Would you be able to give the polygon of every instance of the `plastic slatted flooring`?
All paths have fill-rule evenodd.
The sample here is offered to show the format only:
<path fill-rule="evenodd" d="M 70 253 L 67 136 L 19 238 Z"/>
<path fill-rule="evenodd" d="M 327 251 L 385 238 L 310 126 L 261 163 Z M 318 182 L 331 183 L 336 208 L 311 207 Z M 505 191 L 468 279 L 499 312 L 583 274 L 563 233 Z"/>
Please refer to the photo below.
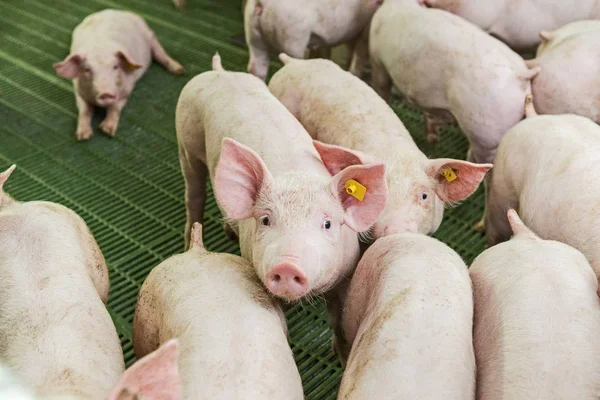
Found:
<path fill-rule="evenodd" d="M 176 11 L 169 0 L 91 0 L 84 2 L 73 0 L 0 0 L 0 170 L 15 162 L 18 167 L 5 189 L 19 200 L 46 200 L 64 204 L 79 213 L 91 228 L 107 260 L 111 275 L 111 293 L 108 307 L 120 335 L 127 365 L 135 360 L 131 339 L 131 328 L 137 293 L 149 271 L 167 257 L 182 251 L 185 218 L 183 180 L 180 172 L 174 127 L 174 110 L 180 91 L 191 77 L 210 68 L 211 58 L 216 49 L 221 53 L 225 69 L 244 71 L 247 63 L 247 51 L 231 42 L 233 37 L 243 32 L 240 0 L 188 0 L 188 8 L 182 13 Z M 124 8 L 138 13 L 145 18 L 170 54 L 184 64 L 188 72 L 185 77 L 174 77 L 155 63 L 138 84 L 123 113 L 116 139 L 107 138 L 97 128 L 101 115 L 94 118 L 96 133 L 91 142 L 79 143 L 74 138 L 76 111 L 71 83 L 56 76 L 51 66 L 68 54 L 72 30 L 86 15 L 105 8 Z M 316 305 L 300 304 L 287 311 L 290 339 L 308 399 L 335 399 L 342 370 L 330 347 L 330 331 L 323 305 L 318 301 Z M 469 263 L 485 246 L 482 236 L 472 231 L 471 226 L 483 212 L 482 189 L 460 206 L 446 212 L 444 221 L 436 236 L 450 245 Z M 430 156 L 464 158 L 468 143 L 457 128 L 444 129 L 440 143 L 435 149 L 423 143 L 423 121 L 419 112 L 397 104 L 395 109 L 422 149 Z M 240 254 L 237 245 L 227 239 L 222 229 L 219 211 L 212 196 L 208 201 L 204 224 L 206 245 L 210 250 Z"/>

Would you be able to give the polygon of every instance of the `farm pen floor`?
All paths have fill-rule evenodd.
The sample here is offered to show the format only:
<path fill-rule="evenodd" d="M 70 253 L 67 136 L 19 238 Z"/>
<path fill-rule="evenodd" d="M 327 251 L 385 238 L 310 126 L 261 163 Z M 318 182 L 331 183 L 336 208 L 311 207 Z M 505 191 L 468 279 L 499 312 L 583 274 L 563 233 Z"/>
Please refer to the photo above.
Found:
<path fill-rule="evenodd" d="M 73 0 L 0 0 L 0 171 L 16 162 L 17 168 L 5 189 L 19 201 L 44 200 L 61 203 L 79 213 L 91 228 L 106 258 L 111 273 L 111 293 L 108 307 L 121 338 L 126 362 L 129 366 L 135 359 L 131 341 L 131 327 L 137 294 L 149 271 L 167 257 L 182 251 L 185 219 L 183 179 L 180 172 L 174 126 L 175 107 L 180 91 L 190 78 L 210 68 L 212 56 L 218 49 L 226 69 L 245 71 L 248 53 L 232 39 L 243 33 L 240 0 L 189 0 L 184 12 L 176 11 L 169 0 L 92 0 L 85 2 Z M 56 77 L 52 64 L 63 59 L 68 54 L 72 30 L 86 15 L 107 8 L 121 8 L 133 11 L 144 17 L 169 53 L 187 68 L 185 77 L 172 76 L 155 63 L 138 84 L 123 112 L 116 138 L 105 137 L 97 128 L 101 115 L 94 117 L 95 135 L 91 141 L 79 144 L 74 137 L 77 116 L 71 82 Z M 307 399 L 334 399 L 342 372 L 340 365 L 332 353 L 326 313 L 320 302 L 316 305 L 300 304 L 287 311 L 290 341 L 303 381 Z M 483 197 L 481 189 L 461 205 L 446 212 L 443 224 L 435 236 L 454 248 L 468 263 L 485 248 L 484 238 L 470 229 L 483 211 Z M 413 109 L 396 104 L 394 108 L 419 145 L 429 156 L 464 158 L 468 142 L 456 127 L 443 128 L 440 144 L 434 149 L 423 142 L 423 117 Z M 222 229 L 221 217 L 211 194 L 207 204 L 204 225 L 205 243 L 209 250 L 239 254 L 238 246 L 227 239 Z"/>

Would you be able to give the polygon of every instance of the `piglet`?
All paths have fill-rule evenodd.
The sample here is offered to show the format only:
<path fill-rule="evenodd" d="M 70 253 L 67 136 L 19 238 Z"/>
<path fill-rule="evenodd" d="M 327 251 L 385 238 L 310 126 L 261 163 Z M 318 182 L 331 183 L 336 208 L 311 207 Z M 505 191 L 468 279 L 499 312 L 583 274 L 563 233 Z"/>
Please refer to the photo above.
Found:
<path fill-rule="evenodd" d="M 442 242 L 425 235 L 405 233 L 385 237 L 376 241 L 363 256 L 351 281 L 343 317 L 343 326 L 346 339 L 352 346 L 337 399 L 454 399 L 458 400 L 475 399 L 475 361 L 472 338 L 473 304 L 471 286 L 466 265 L 456 253 Z"/>
<path fill-rule="evenodd" d="M 92 138 L 93 132 L 91 122 L 94 106 L 107 108 L 106 117 L 99 126 L 102 131 L 111 136 L 115 136 L 119 120 L 120 114 L 137 82 L 148 68 L 153 57 L 171 72 L 178 75 L 184 73 L 184 68 L 167 54 L 153 32 L 142 18 L 131 12 L 107 9 L 88 16 L 74 29 L 70 53 L 63 61 L 53 65 L 58 75 L 73 80 L 76 102 L 79 114 L 76 134 L 77 140 L 86 140 Z"/>
<path fill-rule="evenodd" d="M 374 225 L 372 233 L 375 238 L 405 231 L 432 234 L 438 229 L 442 220 L 445 205 L 465 199 L 474 192 L 492 164 L 478 164 L 452 159 L 429 159 L 421 152 L 396 114 L 366 83 L 327 60 L 298 60 L 281 53 L 280 57 L 285 66 L 274 75 L 269 84 L 269 89 L 299 120 L 316 141 L 315 145 L 325 163 L 329 165 L 332 174 L 354 164 L 364 164 L 378 160 L 386 163 L 386 176 L 389 192 L 389 198 L 384 212 Z"/>
<path fill-rule="evenodd" d="M 520 51 L 532 51 L 540 41 L 539 32 L 543 30 L 553 30 L 571 22 L 588 19 L 600 19 L 600 0 L 559 1 L 551 0 L 418 0 L 421 4 L 451 12 L 468 20 L 477 25 L 487 32 L 503 41 L 513 48 Z"/>
<path fill-rule="evenodd" d="M 426 139 L 434 143 L 439 137 L 439 124 L 456 120 L 470 142 L 468 161 L 482 163 L 492 162 L 498 145 L 503 135 L 524 117 L 523 106 L 526 94 L 530 92 L 530 80 L 539 69 L 528 69 L 523 59 L 504 44 L 462 18 L 440 10 L 430 9 L 419 6 L 415 0 L 391 0 L 385 2 L 373 17 L 369 45 L 371 57 L 373 87 L 385 100 L 389 99 L 392 82 L 409 100 L 425 111 Z"/>
<path fill-rule="evenodd" d="M 368 229 L 377 219 L 385 207 L 387 189 L 384 164 L 354 165 L 344 169 L 332 176 L 314 147 L 311 138 L 301 125 L 269 91 L 264 82 L 249 74 L 223 71 L 218 54 L 214 59 L 213 70 L 199 75 L 190 81 L 182 90 L 176 112 L 176 124 L 181 165 L 186 183 L 187 239 L 193 222 L 202 221 L 205 196 L 205 182 L 209 171 L 219 206 L 239 237 L 242 256 L 253 263 L 258 276 L 272 294 L 289 301 L 326 292 L 352 272 L 358 262 L 359 248 L 357 233 Z M 348 193 L 346 186 L 364 187 L 362 194 Z"/>
<path fill-rule="evenodd" d="M 295 0 L 247 0 L 244 12 L 244 23 L 246 40 L 250 53 L 248 71 L 265 81 L 268 72 L 269 64 L 269 50 L 274 49 L 297 58 L 303 58 L 306 50 L 334 46 L 344 43 L 349 43 L 349 53 L 353 54 L 350 69 L 359 76 L 368 55 L 368 25 L 374 12 L 381 4 L 383 0 L 324 0 L 299 3 Z"/>
<path fill-rule="evenodd" d="M 526 225 L 543 239 L 560 241 L 576 248 L 587 257 L 597 276 L 600 276 L 600 247 L 595 239 L 600 235 L 600 208 L 597 203 L 600 196 L 600 174 L 597 167 L 600 161 L 600 127 L 588 118 L 574 115 L 537 115 L 530 102 L 528 117 L 509 131 L 501 142 L 495 162 L 495 171 L 486 207 L 485 221 L 487 241 L 490 246 L 509 239 L 512 232 L 504 214 L 508 208 L 516 209 Z"/>
<path fill-rule="evenodd" d="M 13 166 L 0 175 L 0 295 L 0 361 L 32 389 L 33 394 L 45 399 L 63 396 L 75 399 L 98 399 L 123 400 L 141 396 L 148 399 L 178 399 L 177 343 L 170 343 L 156 353 L 137 363 L 123 374 L 124 366 L 120 341 L 111 318 L 105 307 L 109 290 L 108 270 L 101 252 L 86 224 L 76 213 L 61 205 L 48 202 L 17 202 L 4 193 L 3 186 L 15 167 Z"/>
<path fill-rule="evenodd" d="M 598 45 L 600 41 L 600 21 L 578 21 L 566 25 L 555 31 L 549 32 L 541 32 L 542 43 L 538 49 L 536 59 L 526 61 L 530 67 L 541 67 L 541 72 L 532 80 L 532 89 L 535 108 L 542 114 L 575 114 L 587 117 L 600 123 L 600 49 Z"/>
<path fill-rule="evenodd" d="M 514 210 L 508 210 L 508 220 L 514 235 L 511 240 L 488 249 L 475 260 L 469 271 L 473 284 L 475 309 L 474 342 L 478 368 L 477 379 L 477 396 L 481 399 L 519 400 L 524 399 L 596 399 L 600 397 L 600 307 L 597 294 L 598 284 L 593 271 L 583 254 L 568 245 L 556 241 L 542 240 L 524 225 Z M 557 214 L 545 214 L 546 219 L 555 219 Z"/>
<path fill-rule="evenodd" d="M 267 294 L 250 263 L 240 257 L 228 254 L 207 252 L 203 246 L 201 224 L 195 223 L 192 231 L 190 248 L 185 253 L 171 257 L 152 270 L 139 294 L 133 327 L 134 348 L 138 357 L 149 353 L 170 338 L 178 337 L 182 354 L 179 362 L 182 379 L 184 399 L 212 399 L 303 400 L 303 393 L 301 380 L 286 338 L 287 331 L 284 316 L 277 303 Z"/>

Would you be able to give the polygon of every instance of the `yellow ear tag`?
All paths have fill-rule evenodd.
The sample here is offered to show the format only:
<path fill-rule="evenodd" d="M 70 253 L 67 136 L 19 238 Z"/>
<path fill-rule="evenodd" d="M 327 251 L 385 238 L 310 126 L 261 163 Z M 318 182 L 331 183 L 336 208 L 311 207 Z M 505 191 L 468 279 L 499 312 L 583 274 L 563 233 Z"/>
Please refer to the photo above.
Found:
<path fill-rule="evenodd" d="M 455 173 L 451 168 L 447 168 L 442 171 L 442 175 L 444 176 L 447 181 L 447 182 L 451 182 L 457 179 L 457 175 Z"/>
<path fill-rule="evenodd" d="M 366 187 L 361 184 L 355 180 L 351 179 L 350 179 L 345 182 L 345 184 L 346 192 L 355 198 L 360 201 L 363 201 L 364 198 L 367 190 Z"/>

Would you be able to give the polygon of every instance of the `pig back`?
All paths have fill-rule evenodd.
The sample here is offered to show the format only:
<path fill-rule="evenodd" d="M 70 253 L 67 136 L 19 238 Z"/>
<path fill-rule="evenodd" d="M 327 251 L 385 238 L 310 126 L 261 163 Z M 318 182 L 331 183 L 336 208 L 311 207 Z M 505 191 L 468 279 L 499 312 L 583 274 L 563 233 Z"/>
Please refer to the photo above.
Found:
<path fill-rule="evenodd" d="M 183 90 L 177 108 L 177 129 L 180 146 L 186 153 L 194 155 L 207 163 L 213 180 L 220 153 L 223 138 L 231 138 L 249 147 L 260 155 L 267 167 L 274 176 L 293 170 L 313 170 L 325 176 L 329 176 L 318 155 L 306 130 L 268 90 L 265 84 L 259 79 L 249 74 L 228 72 L 211 72 L 200 74 L 189 82 Z"/>
<path fill-rule="evenodd" d="M 64 207 L 50 203 L 34 202 L 15 205 L 0 212 L 0 272 L 3 278 L 0 282 L 0 358 L 42 396 L 74 395 L 78 394 L 92 398 L 103 398 L 117 381 L 124 369 L 123 356 L 118 336 L 113 323 L 90 276 L 86 251 L 81 244 L 81 230 L 74 223 L 74 213 Z"/>
<path fill-rule="evenodd" d="M 465 264 L 456 253 L 439 241 L 424 235 L 402 234 L 381 238 L 365 253 L 351 282 L 344 314 L 344 329 L 351 342 L 353 328 L 357 331 L 341 387 L 339 399 L 386 398 L 446 398 L 465 399 L 474 397 L 475 367 L 472 339 L 472 324 L 473 306 L 470 282 Z"/>
<path fill-rule="evenodd" d="M 267 294 L 250 264 L 238 256 L 213 253 L 199 253 L 191 251 L 181 255 L 173 257 L 154 269 L 144 284 L 144 289 L 151 292 L 157 318 L 159 342 L 163 343 L 172 338 L 178 338 L 180 345 L 179 367 L 182 379 L 184 398 L 189 399 L 209 398 L 216 399 L 244 398 L 251 399 L 303 399 L 302 388 L 299 374 L 286 338 L 285 322 L 279 308 Z"/>
<path fill-rule="evenodd" d="M 599 398 L 600 392 L 600 308 L 596 292 L 598 285 L 591 268 L 582 253 L 562 243 L 516 236 L 508 242 L 494 246 L 476 259 L 469 270 L 473 283 L 475 311 L 474 340 L 478 371 L 477 398 L 494 399 L 524 399 L 528 398 L 585 399 Z"/>
<path fill-rule="evenodd" d="M 600 276 L 600 251 L 596 239 L 600 233 L 600 206 L 598 202 L 600 195 L 600 172 L 597 167 L 600 162 L 600 127 L 587 118 L 573 115 L 548 116 L 526 119 L 509 131 L 501 143 L 495 163 L 493 186 L 514 193 L 523 222 L 542 238 L 561 241 L 578 249 L 587 257 L 596 273 Z"/>

